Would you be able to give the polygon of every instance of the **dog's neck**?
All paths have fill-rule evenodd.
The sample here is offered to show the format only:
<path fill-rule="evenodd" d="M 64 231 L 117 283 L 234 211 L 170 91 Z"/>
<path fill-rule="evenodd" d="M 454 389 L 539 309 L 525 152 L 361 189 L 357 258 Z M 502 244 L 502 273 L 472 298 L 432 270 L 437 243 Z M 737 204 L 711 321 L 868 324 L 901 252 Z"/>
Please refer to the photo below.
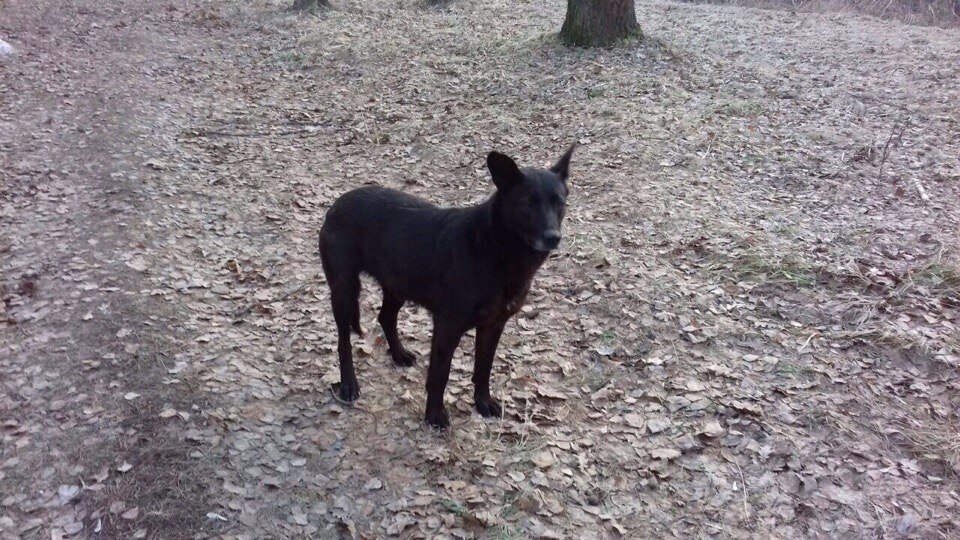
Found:
<path fill-rule="evenodd" d="M 498 210 L 496 196 L 475 207 L 479 218 L 476 225 L 476 237 L 478 241 L 496 254 L 500 267 L 506 275 L 527 283 L 532 279 L 534 274 L 548 257 L 549 253 L 536 250 L 530 246 L 515 232 L 502 226 L 497 218 Z"/>

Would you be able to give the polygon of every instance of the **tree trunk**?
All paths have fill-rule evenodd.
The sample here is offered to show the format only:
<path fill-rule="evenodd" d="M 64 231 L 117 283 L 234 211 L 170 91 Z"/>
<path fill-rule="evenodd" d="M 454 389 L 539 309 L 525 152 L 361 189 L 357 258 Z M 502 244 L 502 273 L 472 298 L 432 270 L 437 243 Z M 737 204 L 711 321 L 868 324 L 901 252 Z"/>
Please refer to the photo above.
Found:
<path fill-rule="evenodd" d="M 621 39 L 638 33 L 639 27 L 636 18 L 634 0 L 569 0 L 565 21 L 560 32 L 560 39 L 570 45 L 586 47 L 611 45 Z"/>
<path fill-rule="evenodd" d="M 329 7 L 328 0 L 294 0 L 293 9 L 299 11 L 306 11 L 312 13 L 316 13 L 319 9 Z"/>

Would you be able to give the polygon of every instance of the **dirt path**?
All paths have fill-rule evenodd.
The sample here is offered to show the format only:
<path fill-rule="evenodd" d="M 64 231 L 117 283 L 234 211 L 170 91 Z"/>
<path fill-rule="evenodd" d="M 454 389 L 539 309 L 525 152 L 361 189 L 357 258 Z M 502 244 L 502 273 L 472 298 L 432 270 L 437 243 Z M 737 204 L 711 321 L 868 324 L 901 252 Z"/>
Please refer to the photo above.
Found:
<path fill-rule="evenodd" d="M 0 33 L 17 41 L 21 56 L 0 66 L 0 143 L 3 147 L 0 280 L 0 415 L 3 419 L 3 447 L 0 462 L 0 528 L 4 536 L 113 535 L 165 531 L 164 536 L 208 529 L 208 456 L 195 453 L 191 433 L 207 425 L 208 398 L 177 376 L 183 365 L 181 341 L 194 337 L 181 329 L 179 307 L 158 297 L 148 276 L 154 272 L 144 254 L 163 245 L 167 232 L 154 223 L 158 216 L 169 216 L 165 206 L 177 200 L 176 186 L 164 187 L 160 163 L 175 144 L 177 118 L 188 114 L 189 100 L 177 78 L 184 69 L 177 54 L 194 50 L 205 37 L 204 27 L 193 19 L 200 11 L 172 3 L 73 3 L 69 5 L 14 2 L 0 5 Z M 178 34 L 186 44 L 170 39 Z"/>
<path fill-rule="evenodd" d="M 408 1 L 345 0 L 319 18 L 290 15 L 280 2 L 208 3 L 150 0 L 36 7 L 20 1 L 0 5 L 0 34 L 23 51 L 14 63 L 0 65 L 0 147 L 3 151 L 0 256 L 0 409 L 2 417 L 0 532 L 33 536 L 242 534 L 248 537 L 321 536 L 567 537 L 572 536 L 956 536 L 960 427 L 958 395 L 958 294 L 960 33 L 849 17 L 654 3 L 637 5 L 648 39 L 613 51 L 568 51 L 548 37 L 563 16 L 561 2 L 457 4 L 431 11 Z M 509 418 L 492 424 L 471 413 L 470 346 L 457 354 L 449 395 L 454 430 L 442 437 L 420 426 L 424 364 L 404 372 L 390 366 L 374 320 L 379 295 L 370 283 L 361 299 L 367 340 L 356 345 L 364 398 L 352 409 L 333 400 L 335 336 L 315 252 L 315 233 L 325 209 L 340 192 L 375 181 L 451 205 L 480 200 L 489 192 L 482 156 L 496 146 L 529 163 L 551 160 L 573 139 L 580 139 L 566 248 L 546 265 L 528 305 L 504 335 L 494 379 Z M 422 355 L 428 350 L 428 316 L 410 307 L 401 317 L 401 334 Z"/>

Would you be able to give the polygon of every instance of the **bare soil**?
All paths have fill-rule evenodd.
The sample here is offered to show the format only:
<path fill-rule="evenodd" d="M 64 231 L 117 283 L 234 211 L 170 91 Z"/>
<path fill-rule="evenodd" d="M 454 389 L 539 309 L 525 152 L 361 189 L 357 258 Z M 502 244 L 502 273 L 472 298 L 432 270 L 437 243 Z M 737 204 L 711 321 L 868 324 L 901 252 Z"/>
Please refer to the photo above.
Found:
<path fill-rule="evenodd" d="M 292 13 L 284 1 L 196 2 L 184 0 L 38 2 L 0 1 L 0 36 L 19 50 L 0 69 L 0 537 L 555 537 L 960 537 L 960 261 L 960 30 L 915 27 L 863 17 L 654 2 L 637 3 L 644 37 L 611 49 L 568 49 L 553 37 L 563 19 L 563 2 L 454 2 L 432 8 L 411 0 L 342 0 L 315 15 Z M 451 206 L 481 201 L 491 190 L 483 159 L 495 147 L 533 166 L 550 162 L 578 139 L 564 246 L 540 272 L 527 306 L 505 331 L 493 380 L 508 417 L 493 423 L 471 411 L 471 336 L 458 354 L 447 396 L 454 429 L 441 435 L 421 425 L 430 317 L 414 306 L 401 313 L 401 336 L 422 358 L 415 369 L 392 368 L 375 320 L 379 299 L 375 283 L 366 283 L 361 301 L 366 338 L 355 343 L 363 395 L 355 408 L 340 405 L 329 390 L 337 380 L 334 327 L 316 252 L 316 232 L 329 204 L 345 190 L 376 181 Z"/>

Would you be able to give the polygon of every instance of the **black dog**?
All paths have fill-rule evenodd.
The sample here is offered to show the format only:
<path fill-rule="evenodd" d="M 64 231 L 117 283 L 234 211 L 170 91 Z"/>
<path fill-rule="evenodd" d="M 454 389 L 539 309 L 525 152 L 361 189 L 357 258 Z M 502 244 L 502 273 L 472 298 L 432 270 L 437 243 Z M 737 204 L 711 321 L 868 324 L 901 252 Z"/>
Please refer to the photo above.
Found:
<path fill-rule="evenodd" d="M 329 210 L 319 235 L 320 258 L 330 289 L 337 330 L 341 382 L 338 395 L 345 401 L 354 402 L 360 394 L 352 358 L 350 329 L 360 334 L 358 297 L 361 271 L 373 276 L 383 288 L 383 303 L 378 316 L 394 362 L 401 366 L 412 366 L 416 356 L 401 345 L 397 333 L 397 315 L 406 300 L 426 307 L 433 316 L 434 329 L 428 369 L 426 423 L 442 429 L 450 424 L 442 401 L 454 352 L 466 330 L 477 327 L 473 380 L 475 407 L 484 417 L 502 417 L 501 405 L 490 396 L 489 381 L 496 348 L 506 321 L 521 309 L 536 271 L 561 241 L 560 225 L 564 218 L 571 147 L 550 170 L 526 168 L 521 170 L 510 157 L 493 151 L 486 161 L 497 190 L 491 198 L 476 206 L 460 209 L 442 209 L 410 195 L 380 187 L 363 187 L 342 195 Z"/>

